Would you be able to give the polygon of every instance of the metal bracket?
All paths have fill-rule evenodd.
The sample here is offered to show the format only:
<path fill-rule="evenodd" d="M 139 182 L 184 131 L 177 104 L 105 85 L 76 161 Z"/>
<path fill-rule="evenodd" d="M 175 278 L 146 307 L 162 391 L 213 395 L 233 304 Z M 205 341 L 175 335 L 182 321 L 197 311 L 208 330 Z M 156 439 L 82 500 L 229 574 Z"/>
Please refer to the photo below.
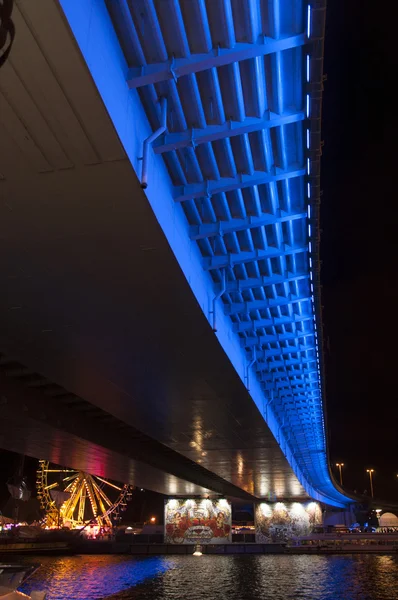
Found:
<path fill-rule="evenodd" d="M 174 65 L 174 60 L 175 62 L 174 54 L 173 54 L 170 62 L 169 71 L 173 78 L 176 83 L 178 79 L 178 77 L 176 73 L 175 74 Z"/>

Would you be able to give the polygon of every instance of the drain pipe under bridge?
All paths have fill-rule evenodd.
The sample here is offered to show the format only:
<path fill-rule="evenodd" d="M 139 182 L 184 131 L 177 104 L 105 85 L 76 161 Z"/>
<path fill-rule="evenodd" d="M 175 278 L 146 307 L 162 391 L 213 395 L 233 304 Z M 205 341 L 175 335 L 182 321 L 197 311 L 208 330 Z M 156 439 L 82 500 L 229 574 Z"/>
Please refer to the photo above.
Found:
<path fill-rule="evenodd" d="M 148 163 L 149 147 L 160 135 L 166 131 L 167 127 L 167 99 L 163 96 L 160 101 L 161 108 L 160 127 L 147 138 L 145 140 L 143 144 L 142 170 L 141 179 L 141 188 L 145 190 L 148 186 Z"/>

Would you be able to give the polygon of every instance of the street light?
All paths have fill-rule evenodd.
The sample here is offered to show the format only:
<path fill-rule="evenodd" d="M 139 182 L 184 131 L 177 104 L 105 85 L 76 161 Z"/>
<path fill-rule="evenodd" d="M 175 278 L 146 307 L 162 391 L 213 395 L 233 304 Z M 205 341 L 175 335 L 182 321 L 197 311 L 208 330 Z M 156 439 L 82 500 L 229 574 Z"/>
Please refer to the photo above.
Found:
<path fill-rule="evenodd" d="M 336 467 L 338 467 L 339 471 L 340 480 L 340 484 L 341 486 L 343 485 L 342 472 L 342 467 L 344 467 L 344 463 L 336 463 Z"/>
<path fill-rule="evenodd" d="M 371 492 L 371 496 L 372 498 L 374 497 L 373 484 L 373 477 L 374 469 L 368 469 L 366 470 L 369 475 L 370 483 Z"/>

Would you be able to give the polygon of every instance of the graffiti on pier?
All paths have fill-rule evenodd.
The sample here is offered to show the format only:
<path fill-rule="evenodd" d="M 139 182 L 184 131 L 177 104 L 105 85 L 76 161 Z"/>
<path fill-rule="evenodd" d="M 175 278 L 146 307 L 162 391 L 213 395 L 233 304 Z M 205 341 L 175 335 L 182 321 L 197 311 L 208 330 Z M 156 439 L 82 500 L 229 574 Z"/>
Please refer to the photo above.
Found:
<path fill-rule="evenodd" d="M 227 543 L 231 541 L 231 505 L 227 500 L 193 499 L 170 499 L 165 502 L 165 542 L 175 544 L 191 544 L 195 543 L 210 544 L 216 544 Z"/>

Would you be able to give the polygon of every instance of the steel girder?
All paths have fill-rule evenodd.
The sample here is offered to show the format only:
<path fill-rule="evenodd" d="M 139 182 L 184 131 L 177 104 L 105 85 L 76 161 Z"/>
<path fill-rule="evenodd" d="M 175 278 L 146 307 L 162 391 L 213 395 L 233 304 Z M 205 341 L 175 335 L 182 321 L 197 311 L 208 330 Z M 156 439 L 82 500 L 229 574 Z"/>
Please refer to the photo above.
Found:
<path fill-rule="evenodd" d="M 162 97 L 168 100 L 167 129 L 154 144 L 154 153 L 162 155 L 174 187 L 173 199 L 182 205 L 186 217 L 187 235 L 202 253 L 202 264 L 216 295 L 220 295 L 233 332 L 237 335 L 248 366 L 264 388 L 265 420 L 273 411 L 288 441 L 291 453 L 306 481 L 332 501 L 343 502 L 344 498 L 331 481 L 327 459 L 321 365 L 322 356 L 319 293 L 317 200 L 319 193 L 320 107 L 322 76 L 322 39 L 324 32 L 325 5 L 322 1 L 313 8 L 301 0 L 278 0 L 242 3 L 240 12 L 227 0 L 207 4 L 194 0 L 189 3 L 170 0 L 166 19 L 161 7 L 149 0 L 139 0 L 133 3 L 122 0 L 108 6 L 128 67 L 125 85 L 138 90 L 148 118 L 154 130 L 159 127 L 160 112 L 157 103 Z M 300 343 L 308 337 L 311 343 Z"/>

